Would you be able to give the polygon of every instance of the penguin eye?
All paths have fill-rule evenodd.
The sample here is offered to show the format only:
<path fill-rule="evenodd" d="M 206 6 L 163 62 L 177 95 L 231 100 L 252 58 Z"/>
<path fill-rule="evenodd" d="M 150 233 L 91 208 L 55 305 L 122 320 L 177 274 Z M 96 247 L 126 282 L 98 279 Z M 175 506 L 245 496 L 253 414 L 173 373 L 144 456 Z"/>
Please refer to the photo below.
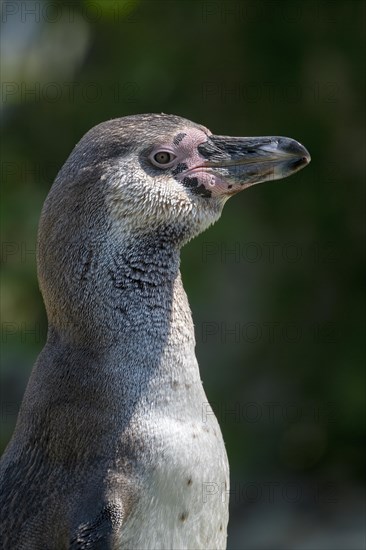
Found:
<path fill-rule="evenodd" d="M 175 160 L 176 156 L 172 153 L 168 151 L 159 151 L 153 155 L 152 160 L 154 164 L 160 167 L 167 167 Z"/>

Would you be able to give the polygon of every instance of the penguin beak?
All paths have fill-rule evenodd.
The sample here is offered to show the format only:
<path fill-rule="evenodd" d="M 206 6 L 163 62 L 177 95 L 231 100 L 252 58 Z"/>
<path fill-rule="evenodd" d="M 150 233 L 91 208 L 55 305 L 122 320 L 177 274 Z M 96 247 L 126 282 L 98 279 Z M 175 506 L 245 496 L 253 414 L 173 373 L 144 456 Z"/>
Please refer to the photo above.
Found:
<path fill-rule="evenodd" d="M 271 136 L 265 137 L 231 137 L 210 135 L 207 141 L 198 146 L 199 153 L 205 160 L 201 167 L 212 176 L 210 188 L 213 195 L 231 195 L 255 184 L 266 181 L 284 178 L 304 168 L 311 160 L 310 154 L 303 145 L 291 138 Z"/>

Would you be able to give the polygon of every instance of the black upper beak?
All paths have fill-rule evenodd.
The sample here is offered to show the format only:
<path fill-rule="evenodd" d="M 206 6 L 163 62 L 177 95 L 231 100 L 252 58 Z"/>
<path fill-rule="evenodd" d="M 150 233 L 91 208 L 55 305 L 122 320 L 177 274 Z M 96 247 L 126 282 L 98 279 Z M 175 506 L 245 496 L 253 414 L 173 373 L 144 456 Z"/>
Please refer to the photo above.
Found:
<path fill-rule="evenodd" d="M 206 159 L 203 165 L 221 179 L 225 181 L 232 190 L 231 192 L 236 192 L 251 185 L 265 181 L 280 179 L 288 176 L 305 167 L 311 160 L 310 154 L 303 145 L 293 139 L 285 137 L 232 137 L 211 135 L 206 142 L 199 145 L 198 149 L 200 154 Z"/>

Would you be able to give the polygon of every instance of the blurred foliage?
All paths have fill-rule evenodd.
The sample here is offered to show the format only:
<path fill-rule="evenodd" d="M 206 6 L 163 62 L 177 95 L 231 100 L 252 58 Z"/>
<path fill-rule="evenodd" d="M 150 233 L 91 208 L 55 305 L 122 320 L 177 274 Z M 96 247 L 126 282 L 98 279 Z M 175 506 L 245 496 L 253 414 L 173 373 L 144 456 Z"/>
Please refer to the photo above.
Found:
<path fill-rule="evenodd" d="M 208 398 L 213 403 L 225 437 L 234 479 L 311 477 L 340 483 L 361 482 L 363 468 L 361 445 L 364 426 L 364 372 L 363 239 L 364 101 L 363 36 L 364 3 L 360 1 L 171 1 L 85 1 L 3 3 L 2 89 L 3 93 L 2 188 L 2 448 L 9 439 L 31 367 L 46 338 L 46 320 L 37 284 L 34 252 L 39 212 L 55 175 L 78 140 L 90 127 L 106 119 L 142 112 L 176 113 L 209 127 L 215 133 L 233 135 L 286 135 L 301 141 L 312 154 L 312 163 L 303 171 L 286 180 L 255 187 L 229 201 L 219 223 L 188 245 L 182 252 L 182 272 L 195 319 L 198 357 Z M 7 10 L 7 4 L 17 7 L 14 14 Z"/>

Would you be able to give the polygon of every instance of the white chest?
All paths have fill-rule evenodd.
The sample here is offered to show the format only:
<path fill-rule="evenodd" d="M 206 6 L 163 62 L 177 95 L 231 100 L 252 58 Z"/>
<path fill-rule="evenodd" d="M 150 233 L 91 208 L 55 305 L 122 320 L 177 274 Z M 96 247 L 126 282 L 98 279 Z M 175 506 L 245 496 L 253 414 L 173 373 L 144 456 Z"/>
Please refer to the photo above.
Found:
<path fill-rule="evenodd" d="M 137 505 L 124 526 L 120 542 L 121 548 L 161 550 L 200 549 L 225 549 L 228 517 L 229 473 L 227 458 L 220 429 L 214 416 L 193 421 L 172 420 L 163 416 L 146 422 L 146 433 L 150 434 L 148 443 L 151 447 L 149 463 L 143 470 L 141 478 L 141 493 Z"/>

